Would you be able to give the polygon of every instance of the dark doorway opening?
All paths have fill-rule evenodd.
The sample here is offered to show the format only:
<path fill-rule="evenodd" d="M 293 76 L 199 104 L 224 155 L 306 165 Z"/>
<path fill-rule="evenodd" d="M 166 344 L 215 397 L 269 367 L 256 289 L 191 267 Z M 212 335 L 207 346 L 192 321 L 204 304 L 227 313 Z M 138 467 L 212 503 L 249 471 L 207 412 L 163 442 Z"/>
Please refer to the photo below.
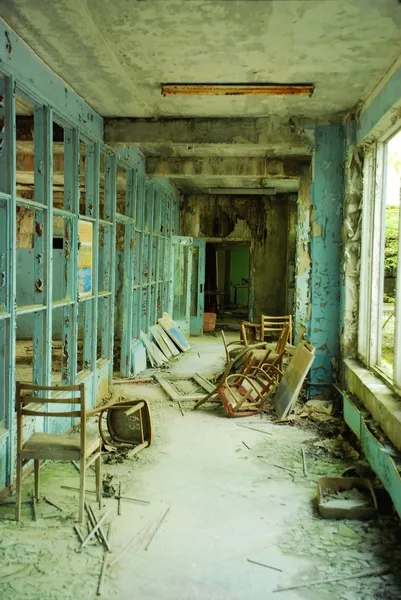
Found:
<path fill-rule="evenodd" d="M 206 243 L 205 288 L 205 312 L 214 312 L 218 315 L 216 321 L 218 325 L 238 329 L 241 321 L 249 318 L 250 265 L 250 244 L 225 243 Z"/>

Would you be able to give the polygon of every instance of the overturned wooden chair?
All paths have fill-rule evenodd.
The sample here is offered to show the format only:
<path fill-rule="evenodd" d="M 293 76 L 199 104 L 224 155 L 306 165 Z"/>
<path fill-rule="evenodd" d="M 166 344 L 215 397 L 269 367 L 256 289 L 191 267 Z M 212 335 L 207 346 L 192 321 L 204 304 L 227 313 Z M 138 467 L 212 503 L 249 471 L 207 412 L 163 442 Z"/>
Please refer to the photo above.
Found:
<path fill-rule="evenodd" d="M 100 434 L 104 444 L 108 446 L 119 447 L 130 447 L 130 455 L 135 454 L 152 444 L 152 426 L 151 415 L 148 403 L 146 400 L 133 399 L 116 403 L 114 405 L 105 407 L 100 411 L 98 425 Z"/>
<path fill-rule="evenodd" d="M 219 388 L 219 397 L 223 405 L 228 416 L 234 418 L 251 416 L 264 410 L 269 397 L 273 394 L 278 385 L 278 378 L 270 376 L 268 370 L 273 369 L 278 371 L 277 367 L 272 367 L 267 364 L 265 364 L 263 369 L 258 367 L 263 373 L 263 377 L 247 373 L 242 375 L 234 374 L 228 376 L 225 381 Z"/>
<path fill-rule="evenodd" d="M 22 472 L 23 462 L 33 460 L 34 468 L 35 498 L 39 500 L 39 488 L 40 464 L 41 460 L 48 460 L 68 462 L 73 461 L 79 461 L 80 469 L 79 522 L 84 522 L 85 483 L 87 470 L 94 462 L 96 466 L 96 494 L 99 501 L 101 496 L 101 440 L 97 434 L 87 434 L 86 427 L 85 398 L 85 384 L 65 386 L 41 386 L 28 383 L 16 382 L 17 435 L 16 495 L 16 508 L 15 517 L 18 522 L 21 514 Z M 33 433 L 25 442 L 23 438 L 23 420 L 24 416 L 44 418 L 50 417 L 55 418 L 75 417 L 80 419 L 80 432 L 60 434 L 50 433 Z M 79 405 L 79 410 L 61 411 L 43 411 L 42 407 L 51 404 L 70 404 Z M 48 392 L 67 394 L 75 393 L 72 397 L 47 397 Z M 26 407 L 32 404 L 40 405 L 36 411 Z"/>
<path fill-rule="evenodd" d="M 220 376 L 218 382 L 212 391 L 203 398 L 196 402 L 194 406 L 194 410 L 206 403 L 211 402 L 216 403 L 215 397 L 218 396 L 220 386 L 222 382 L 226 381 L 226 378 L 229 376 L 234 364 L 234 361 L 230 359 L 226 364 L 223 372 Z M 253 364 L 252 358 L 249 351 L 242 365 L 234 375 L 238 378 L 240 378 L 244 375 L 248 374 Z M 270 350 L 264 351 L 264 357 L 268 357 Z M 217 404 L 221 401 L 217 400 Z M 262 359 L 261 364 L 264 363 Z"/>

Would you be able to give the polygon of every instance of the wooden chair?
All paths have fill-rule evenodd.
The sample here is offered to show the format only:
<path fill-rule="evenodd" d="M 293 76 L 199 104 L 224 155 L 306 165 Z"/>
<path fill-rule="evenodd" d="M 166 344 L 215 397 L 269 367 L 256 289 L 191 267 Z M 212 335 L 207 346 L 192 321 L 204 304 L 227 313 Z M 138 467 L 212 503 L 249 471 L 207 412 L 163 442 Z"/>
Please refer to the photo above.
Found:
<path fill-rule="evenodd" d="M 86 471 L 95 461 L 96 471 L 96 492 L 98 501 L 100 501 L 101 487 L 101 440 L 97 434 L 87 435 L 86 428 L 85 399 L 85 391 L 84 384 L 64 386 L 41 386 L 28 383 L 16 382 L 17 435 L 16 502 L 16 520 L 20 521 L 22 482 L 22 471 L 23 461 L 34 460 L 35 499 L 39 499 L 39 484 L 40 460 L 73 461 L 79 461 L 80 469 L 79 523 L 84 522 L 85 481 Z M 55 434 L 49 433 L 33 433 L 24 443 L 23 438 L 23 416 L 52 417 L 80 417 L 80 433 Z M 42 406 L 49 404 L 80 404 L 79 410 L 64 412 L 54 412 L 29 409 L 25 407 L 31 404 L 38 404 Z M 78 392 L 74 397 L 49 398 L 39 394 L 50 391 L 57 392 Z M 25 390 L 29 394 L 24 394 Z"/>
<path fill-rule="evenodd" d="M 214 397 L 219 394 L 219 389 L 222 383 L 226 381 L 226 379 L 229 375 L 234 366 L 234 362 L 231 358 L 226 364 L 225 368 L 223 372 L 219 378 L 219 382 L 218 382 L 213 390 L 202 399 L 195 403 L 194 410 L 198 408 L 204 404 L 210 402 L 215 402 Z M 248 354 L 244 357 L 244 361 L 241 367 L 233 374 L 237 379 L 238 383 L 242 380 L 243 376 L 247 375 L 251 369 L 253 364 L 252 356 L 248 350 Z M 266 350 L 264 356 L 268 356 L 271 350 Z M 259 364 L 263 363 L 262 359 Z"/>
<path fill-rule="evenodd" d="M 221 334 L 225 350 L 226 357 L 226 361 L 228 362 L 233 359 L 232 358 L 232 353 L 233 355 L 239 351 L 244 350 L 244 346 L 245 346 L 244 342 L 240 340 L 236 340 L 228 343 L 227 342 L 225 334 L 223 330 L 221 330 Z M 233 346 L 232 349 L 228 347 Z"/>
<path fill-rule="evenodd" d="M 247 346 L 250 344 L 261 340 L 261 324 L 257 324 L 245 321 L 240 325 L 240 338 L 243 343 Z"/>
<path fill-rule="evenodd" d="M 247 374 L 240 377 L 236 374 L 230 375 L 226 378 L 225 382 L 219 387 L 219 396 L 222 403 L 228 416 L 234 418 L 250 416 L 256 413 L 262 412 L 268 399 L 274 392 L 278 384 L 277 379 L 269 376 L 267 372 L 264 372 L 263 382 L 259 377 Z"/>
<path fill-rule="evenodd" d="M 284 326 L 288 325 L 289 329 L 288 342 L 292 345 L 293 336 L 292 317 L 291 315 L 281 316 L 268 316 L 262 315 L 261 326 L 261 340 L 265 340 L 265 336 L 272 334 L 280 334 Z"/>

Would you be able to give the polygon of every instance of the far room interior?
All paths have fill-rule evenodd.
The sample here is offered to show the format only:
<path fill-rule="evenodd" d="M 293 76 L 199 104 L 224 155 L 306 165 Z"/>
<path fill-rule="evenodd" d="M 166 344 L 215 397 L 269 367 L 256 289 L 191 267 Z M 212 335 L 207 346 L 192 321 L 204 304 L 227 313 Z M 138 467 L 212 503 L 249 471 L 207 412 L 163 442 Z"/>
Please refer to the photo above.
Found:
<path fill-rule="evenodd" d="M 246 244 L 239 245 L 235 243 L 229 244 L 222 243 L 216 244 L 206 242 L 205 287 L 205 313 L 215 313 L 217 317 L 216 325 L 221 326 L 226 323 L 232 328 L 237 324 L 238 329 L 241 322 L 249 319 L 249 293 L 250 271 L 250 245 Z"/>

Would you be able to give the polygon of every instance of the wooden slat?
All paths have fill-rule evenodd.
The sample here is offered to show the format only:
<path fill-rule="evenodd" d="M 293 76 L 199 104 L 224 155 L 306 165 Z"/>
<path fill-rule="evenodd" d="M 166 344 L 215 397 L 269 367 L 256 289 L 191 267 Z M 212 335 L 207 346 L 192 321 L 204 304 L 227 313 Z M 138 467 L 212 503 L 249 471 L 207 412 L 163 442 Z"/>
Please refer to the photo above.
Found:
<path fill-rule="evenodd" d="M 182 398 L 181 397 L 181 396 L 173 386 L 164 376 L 157 373 L 155 373 L 155 377 L 158 382 L 163 389 L 172 400 L 176 401 Z"/>
<path fill-rule="evenodd" d="M 80 397 L 68 398 L 42 398 L 30 395 L 26 395 L 21 397 L 21 404 L 25 405 L 31 403 L 38 403 L 45 404 L 49 403 L 56 404 L 81 404 L 82 400 Z"/>
<path fill-rule="evenodd" d="M 145 405 L 145 403 L 143 402 L 139 402 L 139 403 L 129 408 L 125 411 L 125 415 L 128 416 L 138 411 L 144 407 Z"/>
<path fill-rule="evenodd" d="M 81 411 L 59 412 L 48 412 L 22 409 L 21 412 L 22 415 L 27 416 L 50 417 L 48 416 L 55 417 L 81 417 Z"/>
<path fill-rule="evenodd" d="M 63 386 L 65 385 L 55 386 L 44 386 L 33 384 L 23 382 L 19 382 L 20 386 L 20 391 L 25 389 L 29 390 L 48 391 L 57 391 L 61 392 L 66 391 L 80 391 L 80 385 L 69 385 Z"/>
<path fill-rule="evenodd" d="M 213 391 L 215 391 L 214 390 L 216 386 L 209 381 L 201 375 L 197 373 L 195 373 L 192 378 L 204 389 L 209 393 Z"/>

